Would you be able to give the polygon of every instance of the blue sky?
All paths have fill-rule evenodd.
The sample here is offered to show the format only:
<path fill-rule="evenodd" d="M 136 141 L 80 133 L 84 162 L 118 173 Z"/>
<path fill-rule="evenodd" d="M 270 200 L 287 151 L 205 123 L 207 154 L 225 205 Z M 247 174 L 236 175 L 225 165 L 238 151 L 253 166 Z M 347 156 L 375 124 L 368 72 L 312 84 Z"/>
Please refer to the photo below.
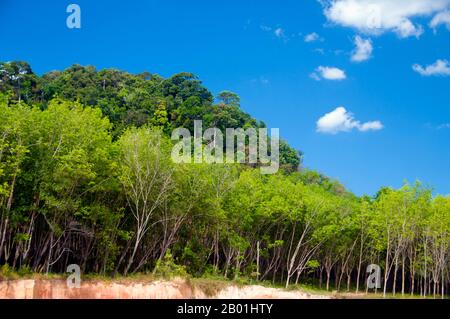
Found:
<path fill-rule="evenodd" d="M 382 186 L 400 187 L 405 180 L 419 180 L 434 187 L 436 193 L 450 194 L 450 69 L 446 60 L 450 60 L 450 0 L 364 0 L 306 1 L 216 0 L 179 1 L 171 0 L 128 1 L 108 0 L 34 1 L 0 0 L 0 61 L 25 60 L 40 74 L 56 69 L 63 69 L 74 63 L 95 65 L 98 69 L 114 67 L 136 73 L 145 70 L 165 76 L 184 71 L 196 73 L 215 94 L 226 89 L 241 95 L 243 109 L 272 127 L 280 128 L 281 135 L 292 145 L 305 153 L 305 165 L 338 179 L 356 194 L 373 194 Z M 66 7 L 73 2 L 82 9 L 82 29 L 68 29 L 66 25 Z M 355 36 L 360 39 L 360 49 L 357 56 Z"/>

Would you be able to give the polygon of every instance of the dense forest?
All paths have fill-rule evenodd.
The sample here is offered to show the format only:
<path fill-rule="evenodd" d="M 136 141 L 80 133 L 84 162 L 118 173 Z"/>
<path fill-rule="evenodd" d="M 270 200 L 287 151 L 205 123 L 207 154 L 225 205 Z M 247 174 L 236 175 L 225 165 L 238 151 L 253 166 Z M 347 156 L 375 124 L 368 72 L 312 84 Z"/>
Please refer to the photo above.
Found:
<path fill-rule="evenodd" d="M 235 164 L 174 164 L 171 159 L 170 131 L 178 126 L 192 129 L 194 120 L 201 119 L 210 127 L 227 128 L 266 127 L 241 110 L 239 96 L 226 90 L 214 97 L 193 74 L 181 73 L 166 79 L 149 73 L 135 75 L 115 70 L 103 70 L 75 65 L 62 72 L 56 70 L 38 77 L 26 62 L 0 63 L 0 264 L 19 271 L 64 273 L 68 264 L 78 264 L 84 273 L 96 273 L 104 275 L 127 275 L 138 272 L 153 272 L 164 266 L 194 276 L 220 276 L 231 279 L 250 278 L 255 281 L 269 281 L 286 285 L 310 283 L 328 290 L 351 291 L 366 291 L 366 267 L 371 264 L 380 265 L 382 270 L 382 293 L 448 296 L 450 285 L 450 197 L 433 196 L 432 191 L 418 182 L 406 184 L 401 189 L 383 188 L 373 197 L 353 195 L 336 181 L 301 166 L 301 154 L 284 142 L 280 145 L 281 170 L 275 175 L 263 175 L 254 166 Z"/>

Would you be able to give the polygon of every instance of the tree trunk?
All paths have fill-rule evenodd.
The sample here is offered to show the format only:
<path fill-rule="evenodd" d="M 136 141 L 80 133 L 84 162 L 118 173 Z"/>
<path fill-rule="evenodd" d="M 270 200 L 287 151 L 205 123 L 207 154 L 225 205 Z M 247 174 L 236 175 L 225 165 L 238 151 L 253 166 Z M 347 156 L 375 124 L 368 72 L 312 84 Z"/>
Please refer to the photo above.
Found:
<path fill-rule="evenodd" d="M 260 263 L 259 264 L 260 260 L 259 261 L 260 257 L 260 243 L 258 240 L 257 245 L 257 269 L 256 280 L 259 281 Z"/>

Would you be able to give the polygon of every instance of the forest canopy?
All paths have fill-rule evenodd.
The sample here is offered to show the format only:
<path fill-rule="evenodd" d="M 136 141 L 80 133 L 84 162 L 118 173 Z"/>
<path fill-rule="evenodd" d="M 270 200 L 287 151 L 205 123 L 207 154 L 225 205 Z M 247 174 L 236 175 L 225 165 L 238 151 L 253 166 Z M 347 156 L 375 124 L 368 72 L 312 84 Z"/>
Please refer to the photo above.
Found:
<path fill-rule="evenodd" d="M 194 120 L 202 120 L 205 128 L 215 127 L 224 132 L 228 128 L 262 128 L 266 127 L 264 123 L 253 118 L 242 110 L 239 96 L 233 92 L 225 91 L 221 92 L 215 97 L 194 74 L 183 72 L 166 79 L 157 75 L 146 72 L 136 75 L 113 69 L 97 71 L 94 67 L 74 65 L 63 71 L 54 71 L 47 73 L 40 77 L 33 72 L 29 64 L 25 62 L 12 62 L 4 63 L 0 62 L 0 91 L 7 95 L 9 105 L 19 102 L 45 109 L 51 100 L 57 97 L 69 101 L 78 102 L 83 105 L 99 108 L 104 116 L 108 117 L 113 126 L 112 134 L 115 139 L 131 126 L 139 127 L 146 125 L 158 126 L 167 134 L 179 127 L 190 129 L 193 133 Z M 301 153 L 288 145 L 285 141 L 281 141 L 280 150 L 280 164 L 286 169 L 297 170 L 301 162 Z"/>
<path fill-rule="evenodd" d="M 382 292 L 445 295 L 449 292 L 450 218 L 450 197 L 436 196 L 420 183 L 406 184 L 401 189 L 383 188 L 373 197 L 358 197 L 349 192 L 338 182 L 300 166 L 301 156 L 286 143 L 280 148 L 283 170 L 268 177 L 249 165 L 227 164 L 174 164 L 170 157 L 172 143 L 168 135 L 173 128 L 181 126 L 192 128 L 194 120 L 201 119 L 210 125 L 224 129 L 228 127 L 262 127 L 266 126 L 241 110 L 239 96 L 225 90 L 215 98 L 192 73 L 181 73 L 167 79 L 147 73 L 135 75 L 115 70 L 103 70 L 75 65 L 62 72 L 54 71 L 38 77 L 25 62 L 0 63 L 0 265 L 21 271 L 64 272 L 69 264 L 79 264 L 83 272 L 109 275 L 142 272 L 164 272 L 167 267 L 180 274 L 221 276 L 229 279 L 248 278 L 286 284 L 312 283 L 328 289 L 361 291 L 365 289 L 366 267 L 374 263 L 382 267 Z"/>

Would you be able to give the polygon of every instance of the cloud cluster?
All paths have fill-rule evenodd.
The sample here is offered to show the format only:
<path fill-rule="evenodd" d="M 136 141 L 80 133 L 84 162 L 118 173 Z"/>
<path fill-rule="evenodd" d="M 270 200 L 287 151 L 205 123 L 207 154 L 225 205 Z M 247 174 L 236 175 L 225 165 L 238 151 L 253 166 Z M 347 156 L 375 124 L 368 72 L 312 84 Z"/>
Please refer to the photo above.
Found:
<path fill-rule="evenodd" d="M 361 132 L 375 131 L 383 129 L 383 124 L 379 121 L 373 121 L 362 123 L 354 118 L 353 114 L 349 112 L 343 107 L 338 107 L 333 111 L 322 116 L 317 122 L 317 132 L 327 134 L 336 134 L 340 132 L 349 132 L 355 129 Z"/>
<path fill-rule="evenodd" d="M 346 75 L 345 71 L 338 68 L 334 67 L 319 66 L 310 76 L 314 79 L 318 81 L 322 79 L 337 81 L 346 79 Z"/>
<path fill-rule="evenodd" d="M 448 61 L 446 60 L 442 60 L 438 59 L 435 63 L 424 67 L 418 64 L 414 64 L 412 69 L 423 76 L 450 76 L 450 65 Z"/>
<path fill-rule="evenodd" d="M 369 39 L 364 39 L 360 36 L 356 36 L 354 40 L 355 45 L 355 49 L 352 54 L 351 60 L 354 62 L 362 62 L 367 60 L 371 58 L 373 50 L 372 41 Z"/>
<path fill-rule="evenodd" d="M 450 30 L 450 10 L 442 12 L 441 12 L 436 15 L 432 20 L 430 23 L 430 27 L 434 29 L 443 24 L 444 25 L 446 25 L 447 29 Z"/>
<path fill-rule="evenodd" d="M 450 6 L 450 0 L 322 0 L 321 2 L 324 6 L 324 13 L 330 22 L 347 27 L 352 27 L 364 33 L 373 34 L 380 34 L 386 32 L 395 32 L 399 37 L 404 38 L 412 36 L 419 37 L 423 32 L 423 27 L 412 20 L 417 17 L 430 16 L 434 15 L 434 26 L 448 21 L 446 11 Z"/>

